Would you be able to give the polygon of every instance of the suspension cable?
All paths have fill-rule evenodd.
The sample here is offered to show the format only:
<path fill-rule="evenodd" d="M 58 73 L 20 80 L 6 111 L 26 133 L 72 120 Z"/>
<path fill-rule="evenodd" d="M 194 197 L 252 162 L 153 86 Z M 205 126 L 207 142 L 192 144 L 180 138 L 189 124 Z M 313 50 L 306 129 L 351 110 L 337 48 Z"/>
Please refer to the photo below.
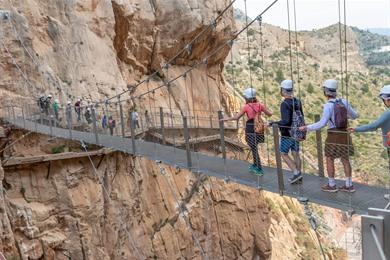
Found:
<path fill-rule="evenodd" d="M 91 163 L 93 170 L 92 172 L 94 173 L 97 179 L 101 185 L 104 192 L 108 200 L 112 201 L 109 193 L 103 182 L 99 176 L 99 175 L 90 155 L 89 156 L 87 145 L 84 141 L 80 141 L 81 145 L 87 154 L 90 163 Z M 129 241 L 131 244 L 137 255 L 139 259 L 146 259 L 141 253 L 137 247 L 135 241 L 133 237 L 128 229 L 127 225 L 122 219 L 120 214 L 119 219 L 121 223 L 121 226 L 123 226 L 126 233 L 127 233 Z"/>
<path fill-rule="evenodd" d="M 253 88 L 252 71 L 251 51 L 250 47 L 249 36 L 248 18 L 247 9 L 247 0 L 244 0 L 245 14 L 245 22 L 247 27 L 246 30 L 247 49 L 248 55 L 248 62 L 249 72 L 250 84 L 251 88 Z"/>
<path fill-rule="evenodd" d="M 196 245 L 199 249 L 203 259 L 208 259 L 201 245 L 199 240 L 196 236 L 188 220 L 184 211 L 187 210 L 183 208 L 184 204 L 180 203 L 177 195 L 173 188 L 173 187 L 166 174 L 167 174 L 165 168 L 161 166 L 161 162 L 157 160 L 157 164 L 160 170 L 161 176 L 162 174 L 173 196 L 178 208 L 179 212 L 179 216 L 181 215 L 187 226 L 187 227 L 191 233 L 193 239 Z"/>
<path fill-rule="evenodd" d="M 261 68 L 262 73 L 261 74 L 262 79 L 262 83 L 263 101 L 266 108 L 267 106 L 267 96 L 266 92 L 265 75 L 265 60 L 264 56 L 263 29 L 262 31 L 263 25 L 262 20 L 262 16 L 259 16 L 258 19 L 259 28 L 260 40 L 261 60 Z M 266 143 L 267 157 L 268 167 L 270 167 L 270 158 L 269 139 L 269 135 L 265 133 Z"/>
<path fill-rule="evenodd" d="M 344 76 L 343 69 L 344 71 L 343 62 L 343 54 L 342 39 L 342 35 L 341 16 L 341 0 L 338 0 L 338 13 L 339 21 L 338 25 L 339 29 L 339 40 L 340 58 L 340 79 L 342 90 L 342 96 L 344 96 Z"/>
<path fill-rule="evenodd" d="M 293 65 L 292 48 L 291 32 L 290 19 L 290 13 L 289 0 L 286 0 L 287 5 L 287 9 L 288 27 L 288 32 L 289 46 L 289 50 L 290 68 L 290 76 L 292 81 L 294 81 L 293 74 Z"/>

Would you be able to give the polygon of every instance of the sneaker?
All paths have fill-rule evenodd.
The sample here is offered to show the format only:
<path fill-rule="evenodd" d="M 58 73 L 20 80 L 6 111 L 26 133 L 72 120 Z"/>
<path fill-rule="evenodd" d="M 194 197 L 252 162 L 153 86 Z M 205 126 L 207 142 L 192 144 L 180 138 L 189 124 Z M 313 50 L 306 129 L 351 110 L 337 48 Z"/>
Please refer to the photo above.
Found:
<path fill-rule="evenodd" d="M 336 185 L 334 186 L 329 186 L 329 184 L 325 184 L 327 185 L 323 185 L 321 188 L 321 190 L 325 192 L 329 192 L 333 193 L 338 191 L 338 189 Z"/>
<path fill-rule="evenodd" d="M 252 164 L 252 165 L 248 167 L 250 168 L 248 168 L 250 172 L 253 172 L 256 168 L 256 166 Z"/>
<path fill-rule="evenodd" d="M 256 167 L 252 173 L 258 176 L 263 176 L 264 174 L 264 173 L 263 169 Z"/>
<path fill-rule="evenodd" d="M 357 190 L 355 190 L 353 185 L 349 187 L 348 187 L 344 185 L 339 188 L 340 191 L 352 193 L 356 191 Z"/>
<path fill-rule="evenodd" d="M 293 176 L 289 178 L 290 184 L 293 184 L 302 182 L 303 177 L 301 173 L 297 174 L 299 175 L 293 175 Z"/>

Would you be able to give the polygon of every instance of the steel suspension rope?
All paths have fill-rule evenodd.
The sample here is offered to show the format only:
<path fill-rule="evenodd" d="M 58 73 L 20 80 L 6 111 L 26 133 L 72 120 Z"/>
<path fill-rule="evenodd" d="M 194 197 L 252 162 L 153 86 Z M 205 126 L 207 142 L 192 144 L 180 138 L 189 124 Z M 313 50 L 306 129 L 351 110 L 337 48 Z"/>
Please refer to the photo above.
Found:
<path fill-rule="evenodd" d="M 248 22 L 247 5 L 247 0 L 244 0 L 245 14 L 245 23 L 247 27 L 246 28 L 246 39 L 247 43 L 248 61 L 249 72 L 250 84 L 251 88 L 253 88 L 252 71 L 251 52 L 249 38 L 249 29 Z"/>
<path fill-rule="evenodd" d="M 161 162 L 157 161 L 156 163 L 160 170 L 160 173 L 164 178 L 173 196 L 178 208 L 179 212 L 179 216 L 181 215 L 187 226 L 187 227 L 191 233 L 193 239 L 196 245 L 199 249 L 202 257 L 203 259 L 208 260 L 208 259 L 201 245 L 199 240 L 195 234 L 187 218 L 186 217 L 185 211 L 188 209 L 184 209 L 182 203 L 180 203 L 177 195 L 173 188 L 173 187 L 167 176 L 167 173 L 164 167 L 161 166 Z"/>
<path fill-rule="evenodd" d="M 339 21 L 338 25 L 339 37 L 339 42 L 340 60 L 340 79 L 342 90 L 342 96 L 344 96 L 344 76 L 343 69 L 344 71 L 343 62 L 343 49 L 342 44 L 343 46 L 342 39 L 342 35 L 341 16 L 341 0 L 338 0 L 338 13 Z"/>
<path fill-rule="evenodd" d="M 83 148 L 87 154 L 89 161 L 91 164 L 93 169 L 93 173 L 94 173 L 97 179 L 101 185 L 104 192 L 107 198 L 107 199 L 111 201 L 111 198 L 109 193 L 103 182 L 99 176 L 99 175 L 91 157 L 88 153 L 88 149 L 86 143 L 85 144 L 82 140 L 81 143 L 81 144 Z M 145 256 L 143 256 L 137 247 L 135 241 L 133 237 L 128 229 L 127 225 L 122 219 L 120 215 L 119 217 L 121 224 L 124 228 L 124 229 L 128 236 L 129 241 L 131 244 L 137 255 L 139 259 L 146 259 Z"/>
<path fill-rule="evenodd" d="M 265 65 L 264 50 L 263 33 L 263 29 L 262 31 L 263 25 L 262 16 L 259 16 L 258 19 L 259 28 L 260 40 L 261 60 L 261 71 L 262 83 L 262 87 L 263 99 L 265 107 L 267 107 L 267 96 L 266 92 L 265 75 Z M 269 135 L 267 134 L 265 134 L 266 141 L 267 157 L 268 165 L 270 168 L 270 159 L 269 140 Z"/>
<path fill-rule="evenodd" d="M 209 30 L 213 28 L 216 24 L 222 17 L 233 5 L 236 0 L 232 0 L 217 16 L 217 17 L 213 19 L 211 23 L 207 26 L 193 38 L 179 51 L 170 59 L 166 62 L 166 65 L 172 65 L 173 62 L 181 55 L 186 52 L 187 52 L 192 49 L 192 45 L 203 35 Z M 158 74 L 158 69 L 151 74 L 147 77 L 141 81 L 137 83 L 134 87 L 135 88 L 142 84 L 146 82 L 147 79 L 151 79 L 152 78 Z M 118 94 L 120 96 L 130 91 L 126 90 Z M 117 96 L 112 96 L 114 97 L 107 98 L 110 100 L 115 98 Z"/>
<path fill-rule="evenodd" d="M 290 7 L 289 0 L 286 0 L 287 6 L 287 10 L 288 28 L 288 33 L 289 47 L 289 51 L 290 69 L 290 76 L 292 81 L 294 81 L 293 72 L 293 63 L 292 46 L 291 33 L 290 16 Z"/>

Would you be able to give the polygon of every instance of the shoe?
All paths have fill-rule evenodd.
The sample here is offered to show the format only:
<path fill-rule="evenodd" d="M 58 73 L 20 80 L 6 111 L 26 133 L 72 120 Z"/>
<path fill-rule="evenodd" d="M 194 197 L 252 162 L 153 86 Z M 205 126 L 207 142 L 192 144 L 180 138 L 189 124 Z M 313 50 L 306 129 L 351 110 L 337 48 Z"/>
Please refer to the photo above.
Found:
<path fill-rule="evenodd" d="M 297 174 L 299 175 L 293 175 L 293 176 L 289 178 L 290 184 L 301 183 L 303 179 L 303 177 L 301 173 Z"/>
<path fill-rule="evenodd" d="M 256 166 L 252 172 L 253 174 L 259 176 L 263 176 L 264 174 L 264 173 L 263 169 L 257 167 Z"/>
<path fill-rule="evenodd" d="M 325 192 L 329 192 L 334 193 L 338 191 L 338 189 L 336 185 L 334 186 L 329 186 L 329 184 L 325 185 L 324 184 L 321 188 L 321 190 Z"/>
<path fill-rule="evenodd" d="M 344 185 L 339 188 L 340 191 L 352 193 L 356 191 L 357 190 L 355 190 L 353 185 L 349 187 L 348 187 Z"/>
<path fill-rule="evenodd" d="M 256 166 L 252 164 L 252 165 L 248 167 L 250 168 L 248 168 L 250 172 L 254 171 L 256 167 Z"/>

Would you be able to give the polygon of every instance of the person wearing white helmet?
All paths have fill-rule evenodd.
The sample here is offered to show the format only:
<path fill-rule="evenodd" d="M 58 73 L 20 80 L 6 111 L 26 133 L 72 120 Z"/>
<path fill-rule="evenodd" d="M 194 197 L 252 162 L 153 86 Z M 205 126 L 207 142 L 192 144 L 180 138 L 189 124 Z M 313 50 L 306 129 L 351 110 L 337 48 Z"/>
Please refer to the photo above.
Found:
<path fill-rule="evenodd" d="M 247 143 L 251 149 L 253 157 L 253 164 L 249 167 L 249 171 L 261 177 L 264 174 L 261 163 L 260 157 L 258 151 L 258 144 L 264 142 L 264 133 L 260 133 L 256 131 L 255 121 L 260 122 L 261 114 L 263 113 L 267 116 L 271 116 L 272 112 L 265 107 L 266 106 L 257 101 L 256 96 L 256 91 L 253 87 L 249 87 L 243 91 L 246 102 L 246 104 L 242 107 L 241 111 L 234 116 L 222 119 L 220 121 L 229 121 L 238 120 L 246 114 L 247 118 L 245 130 L 245 137 Z"/>
<path fill-rule="evenodd" d="M 327 79 L 323 85 L 323 93 L 328 99 L 323 108 L 322 118 L 317 122 L 313 124 L 301 127 L 300 130 L 317 131 L 328 125 L 328 131 L 327 138 L 325 142 L 325 153 L 328 177 L 328 183 L 320 188 L 326 192 L 337 192 L 338 190 L 346 192 L 356 192 L 352 183 L 352 171 L 349 158 L 354 154 L 354 149 L 351 138 L 347 130 L 348 124 L 348 119 L 355 119 L 359 116 L 357 113 L 345 99 L 337 98 L 337 90 L 338 82 L 333 79 Z M 343 165 L 346 177 L 345 184 L 339 188 L 337 186 L 334 178 L 335 172 L 334 160 L 339 157 Z"/>
<path fill-rule="evenodd" d="M 299 141 L 295 139 L 292 135 L 291 129 L 293 125 L 293 117 L 295 111 L 295 115 L 300 115 L 303 119 L 303 115 L 302 106 L 300 100 L 294 97 L 293 92 L 293 80 L 287 79 L 282 81 L 280 85 L 280 91 L 281 95 L 284 99 L 280 105 L 281 120 L 276 122 L 272 122 L 271 125 L 276 123 L 279 127 L 281 136 L 280 141 L 280 149 L 281 155 L 284 160 L 294 174 L 289 180 L 291 184 L 299 183 L 302 179 L 301 168 L 301 162 L 299 154 L 300 144 L 299 146 Z M 290 150 L 293 156 L 292 159 L 289 155 Z"/>
<path fill-rule="evenodd" d="M 387 148 L 388 159 L 389 161 L 388 167 L 389 171 L 389 176 L 390 174 L 390 108 L 390 85 L 385 85 L 381 90 L 379 96 L 380 98 L 383 102 L 386 107 L 386 111 L 382 113 L 380 117 L 378 119 L 371 123 L 353 128 L 349 128 L 350 133 L 351 132 L 368 132 L 378 130 L 376 129 L 381 128 L 383 139 L 383 146 Z M 389 194 L 385 195 L 389 200 Z"/>
<path fill-rule="evenodd" d="M 390 147 L 389 138 L 388 133 L 389 135 L 390 129 L 390 85 L 385 85 L 381 90 L 379 96 L 385 105 L 387 109 L 386 110 L 377 120 L 369 124 L 364 125 L 356 127 L 347 129 L 351 132 L 368 132 L 378 130 L 376 129 L 381 128 L 383 137 L 383 145 L 388 148 Z"/>

